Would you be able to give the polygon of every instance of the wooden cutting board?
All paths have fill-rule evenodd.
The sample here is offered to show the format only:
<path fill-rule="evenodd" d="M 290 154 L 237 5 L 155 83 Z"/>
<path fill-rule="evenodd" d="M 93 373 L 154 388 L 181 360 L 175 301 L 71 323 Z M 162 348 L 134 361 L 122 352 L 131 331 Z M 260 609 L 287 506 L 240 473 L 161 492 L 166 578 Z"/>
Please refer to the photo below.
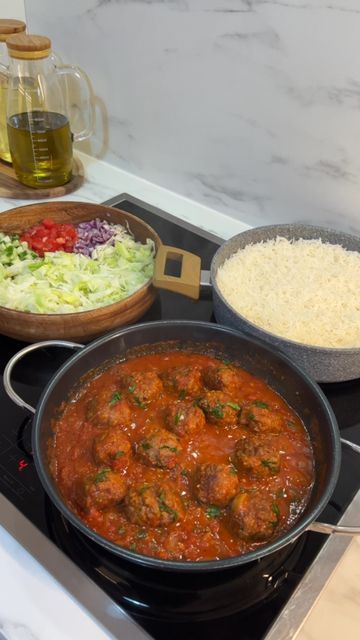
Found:
<path fill-rule="evenodd" d="M 33 200 L 60 197 L 72 192 L 79 188 L 83 184 L 84 178 L 84 169 L 82 163 L 78 158 L 74 157 L 72 173 L 73 173 L 72 179 L 66 184 L 58 187 L 42 188 L 38 189 L 29 187 L 24 185 L 18 181 L 12 166 L 0 160 L 0 197 L 4 198 L 29 199 Z"/>

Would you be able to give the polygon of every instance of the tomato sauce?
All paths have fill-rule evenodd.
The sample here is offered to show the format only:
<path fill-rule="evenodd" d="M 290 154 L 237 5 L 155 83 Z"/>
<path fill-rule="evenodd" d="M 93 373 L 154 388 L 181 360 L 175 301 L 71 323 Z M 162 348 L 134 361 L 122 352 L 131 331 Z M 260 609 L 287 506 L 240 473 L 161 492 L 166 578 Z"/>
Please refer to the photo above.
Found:
<path fill-rule="evenodd" d="M 191 561 L 212 560 L 240 555 L 268 542 L 290 528 L 299 517 L 308 502 L 314 479 L 314 459 L 309 437 L 301 420 L 282 398 L 263 381 L 233 364 L 211 356 L 183 351 L 175 351 L 139 356 L 111 366 L 88 383 L 62 406 L 59 416 L 54 422 L 54 436 L 49 444 L 49 458 L 52 472 L 66 504 L 78 517 L 99 534 L 117 544 L 141 554 L 161 558 Z"/>

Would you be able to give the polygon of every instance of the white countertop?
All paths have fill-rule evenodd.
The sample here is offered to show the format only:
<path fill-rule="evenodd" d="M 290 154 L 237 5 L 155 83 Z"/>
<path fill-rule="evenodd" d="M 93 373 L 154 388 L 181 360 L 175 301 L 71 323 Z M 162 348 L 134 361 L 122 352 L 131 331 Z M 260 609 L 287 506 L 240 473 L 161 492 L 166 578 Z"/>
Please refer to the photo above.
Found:
<path fill-rule="evenodd" d="M 85 180 L 83 186 L 76 191 L 64 197 L 55 200 L 68 200 L 101 203 L 119 194 L 126 193 L 131 195 L 150 204 L 226 239 L 250 227 L 249 225 L 193 201 L 119 169 L 105 162 L 97 160 L 82 153 L 78 153 L 85 170 Z M 2 198 L 0 202 L 0 212 L 19 206 L 42 202 L 38 199 L 33 201 Z"/>
<path fill-rule="evenodd" d="M 90 640 L 103 640 L 116 637 L 126 640 L 135 640 L 146 636 L 137 628 L 130 633 L 128 618 L 90 580 L 84 581 L 82 572 L 76 569 L 76 589 L 74 589 L 74 577 L 70 577 L 70 561 L 27 521 L 25 528 L 23 519 L 12 505 L 4 518 L 6 503 L 0 493 L 0 640 L 74 640 L 81 637 Z M 248 228 L 248 225 L 136 177 L 101 161 L 79 154 L 84 165 L 86 179 L 82 188 L 62 199 L 101 203 L 117 195 L 126 193 L 226 239 Z M 347 556 L 344 562 L 341 582 L 343 589 L 340 602 L 344 602 L 344 612 L 352 604 L 352 619 L 360 623 L 360 584 L 350 583 L 351 567 L 356 552 L 356 562 L 360 563 L 360 545 L 353 543 Z M 314 635 L 314 626 L 309 626 L 299 638 L 330 638 L 325 612 L 332 608 L 336 592 L 334 587 L 328 599 L 319 598 L 309 623 L 313 623 L 316 611 L 320 602 L 321 635 Z M 1 199 L 0 212 L 22 205 L 31 204 L 30 200 Z M 47 562 L 40 564 L 36 558 L 39 548 L 47 550 Z M 106 611 L 107 623 L 104 627 L 101 622 L 100 607 Z M 6 422 L 2 421 L 2 428 L 6 428 Z M 349 598 L 345 586 L 349 585 Z M 73 596 L 75 591 L 77 595 L 76 601 Z"/>

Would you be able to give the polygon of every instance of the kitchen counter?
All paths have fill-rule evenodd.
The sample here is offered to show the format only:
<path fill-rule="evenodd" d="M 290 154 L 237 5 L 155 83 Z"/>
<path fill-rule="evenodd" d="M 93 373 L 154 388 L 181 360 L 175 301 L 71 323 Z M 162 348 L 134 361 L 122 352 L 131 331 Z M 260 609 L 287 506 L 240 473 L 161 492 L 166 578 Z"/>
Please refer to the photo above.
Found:
<path fill-rule="evenodd" d="M 105 162 L 97 160 L 82 153 L 78 153 L 85 169 L 85 180 L 83 185 L 76 191 L 68 195 L 54 200 L 66 200 L 101 203 L 113 197 L 123 193 L 130 194 L 158 208 L 166 211 L 226 239 L 250 227 L 249 225 L 193 201 L 119 169 Z M 1 198 L 0 203 L 0 212 L 19 206 L 41 202 L 41 200 L 19 200 L 11 198 Z"/>
<path fill-rule="evenodd" d="M 66 640 L 85 637 L 89 640 L 103 640 L 116 637 L 131 640 L 147 637 L 136 627 L 130 630 L 128 617 L 115 605 L 89 580 L 84 581 L 81 570 L 76 569 L 76 583 L 72 584 L 67 569 L 70 561 L 46 539 L 11 505 L 0 494 L 0 564 L 1 570 L 0 603 L 0 640 Z M 310 602 L 302 619 L 289 635 L 289 625 L 283 639 L 310 640 L 324 638 L 330 640 L 342 634 L 347 638 L 357 637 L 360 623 L 360 543 L 358 538 L 349 543 L 344 541 L 340 554 L 327 560 L 324 555 L 327 577 L 315 602 Z M 63 199 L 100 203 L 124 192 L 135 197 L 226 239 L 248 228 L 248 225 L 166 190 L 105 163 L 81 154 L 81 159 L 85 168 L 86 181 L 81 188 Z M 0 212 L 31 202 L 12 199 L 1 199 Z M 104 625 L 100 613 L 100 600 L 108 622 Z M 36 558 L 39 547 L 47 552 L 41 556 L 43 565 Z M 283 637 L 277 632 L 273 637 L 279 640 Z M 360 522 L 360 507 L 357 512 L 357 521 Z"/>

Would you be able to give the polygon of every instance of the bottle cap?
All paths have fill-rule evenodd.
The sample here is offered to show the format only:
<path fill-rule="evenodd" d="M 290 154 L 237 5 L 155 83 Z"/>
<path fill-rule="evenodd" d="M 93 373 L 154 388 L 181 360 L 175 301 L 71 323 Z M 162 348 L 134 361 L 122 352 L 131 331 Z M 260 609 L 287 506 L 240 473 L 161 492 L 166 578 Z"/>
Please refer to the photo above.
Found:
<path fill-rule="evenodd" d="M 48 37 L 44 36 L 20 33 L 15 35 L 11 35 L 6 41 L 9 56 L 13 58 L 33 60 L 48 57 L 51 52 L 51 42 Z"/>
<path fill-rule="evenodd" d="M 9 36 L 15 34 L 20 33 L 25 31 L 27 25 L 23 21 L 15 19 L 0 19 L 0 42 L 6 42 Z"/>

